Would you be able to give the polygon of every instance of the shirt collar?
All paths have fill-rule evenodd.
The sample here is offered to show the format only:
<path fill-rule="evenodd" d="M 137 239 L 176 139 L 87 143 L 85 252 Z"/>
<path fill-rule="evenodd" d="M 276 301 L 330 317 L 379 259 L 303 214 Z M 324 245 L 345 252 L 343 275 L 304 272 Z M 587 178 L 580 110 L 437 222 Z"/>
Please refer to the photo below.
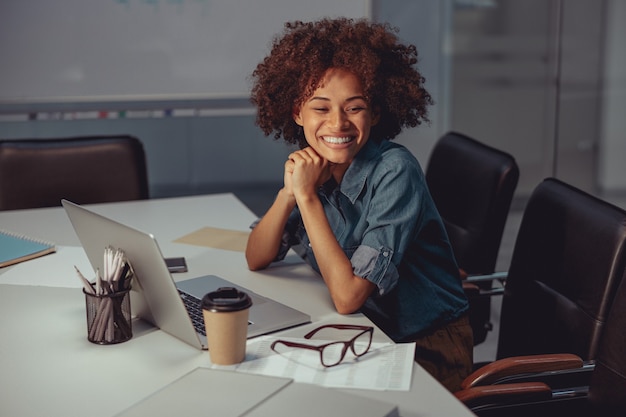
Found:
<path fill-rule="evenodd" d="M 341 192 L 353 203 L 354 203 L 365 186 L 368 177 L 374 169 L 376 162 L 382 158 L 382 153 L 379 144 L 370 138 L 358 153 L 346 171 L 339 187 Z"/>

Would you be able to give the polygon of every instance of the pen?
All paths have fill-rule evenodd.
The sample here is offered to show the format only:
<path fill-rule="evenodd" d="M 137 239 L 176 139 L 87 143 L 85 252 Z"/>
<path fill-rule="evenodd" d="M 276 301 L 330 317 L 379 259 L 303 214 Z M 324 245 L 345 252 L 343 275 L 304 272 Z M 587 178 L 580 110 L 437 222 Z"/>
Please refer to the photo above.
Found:
<path fill-rule="evenodd" d="M 129 282 L 129 276 L 130 268 L 128 263 L 124 262 L 121 269 L 120 273 L 120 277 L 118 283 L 118 289 L 120 290 L 124 290 L 128 288 Z"/>
<path fill-rule="evenodd" d="M 96 295 L 103 295 L 102 280 L 101 275 L 100 277 L 99 267 L 96 271 Z"/>
<path fill-rule="evenodd" d="M 76 266 L 74 266 L 79 278 L 82 282 L 84 288 L 87 293 L 94 295 L 96 294 L 96 292 L 93 287 L 91 283 L 86 279 Z"/>

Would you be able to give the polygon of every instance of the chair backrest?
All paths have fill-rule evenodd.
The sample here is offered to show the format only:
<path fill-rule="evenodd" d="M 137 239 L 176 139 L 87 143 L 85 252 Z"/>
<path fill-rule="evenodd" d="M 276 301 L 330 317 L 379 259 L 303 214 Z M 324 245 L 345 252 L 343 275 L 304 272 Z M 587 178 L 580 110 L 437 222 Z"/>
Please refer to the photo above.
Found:
<path fill-rule="evenodd" d="M 626 281 L 622 281 L 617 291 L 602 335 L 599 349 L 589 387 L 588 399 L 595 412 L 593 415 L 612 416 L 626 416 Z"/>
<path fill-rule="evenodd" d="M 81 204 L 144 199 L 149 197 L 146 161 L 143 145 L 136 137 L 125 135 L 118 136 L 94 136 L 66 138 L 0 140 L 0 210 L 6 210 L 54 206 L 58 206 L 62 197 Z"/>
<path fill-rule="evenodd" d="M 494 272 L 503 233 L 514 192 L 518 183 L 519 169 L 514 158 L 510 155 L 459 133 L 450 132 L 439 139 L 430 156 L 425 175 L 430 192 L 446 227 L 457 262 L 464 271 L 471 274 L 488 274 Z"/>
<path fill-rule="evenodd" d="M 494 272 L 504 229 L 514 192 L 518 183 L 519 169 L 513 156 L 459 133 L 449 132 L 439 139 L 430 156 L 425 174 L 428 187 L 446 228 L 457 263 L 462 270 L 469 274 L 488 274 Z M 491 326 L 491 300 L 478 294 L 480 289 L 490 289 L 491 282 L 477 285 L 463 285 L 470 304 L 470 321 L 473 331 L 475 345 L 483 343 Z"/>
<path fill-rule="evenodd" d="M 558 180 L 549 178 L 540 183 L 531 194 L 523 215 L 514 249 L 502 302 L 497 358 L 544 353 L 574 353 L 586 361 L 596 358 L 600 337 L 617 287 L 625 275 L 626 257 L 626 212 L 621 209 Z"/>

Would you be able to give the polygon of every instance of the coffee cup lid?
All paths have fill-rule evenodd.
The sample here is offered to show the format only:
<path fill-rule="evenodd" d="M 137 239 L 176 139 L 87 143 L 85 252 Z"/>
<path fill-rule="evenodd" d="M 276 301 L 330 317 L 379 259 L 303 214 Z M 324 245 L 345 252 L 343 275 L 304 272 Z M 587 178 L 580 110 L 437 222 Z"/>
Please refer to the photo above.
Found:
<path fill-rule="evenodd" d="M 207 293 L 202 300 L 202 307 L 203 309 L 215 312 L 226 312 L 243 310 L 248 308 L 252 305 L 252 301 L 248 294 L 233 287 L 220 287 L 215 291 Z"/>

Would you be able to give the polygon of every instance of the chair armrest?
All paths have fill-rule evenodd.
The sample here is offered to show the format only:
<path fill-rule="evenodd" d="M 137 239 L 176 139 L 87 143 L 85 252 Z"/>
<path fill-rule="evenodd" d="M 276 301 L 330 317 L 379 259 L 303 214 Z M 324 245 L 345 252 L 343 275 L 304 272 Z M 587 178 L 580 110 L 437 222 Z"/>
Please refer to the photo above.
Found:
<path fill-rule="evenodd" d="M 502 378 L 513 375 L 544 372 L 579 368 L 583 368 L 583 361 L 579 356 L 572 354 L 544 354 L 540 355 L 519 356 L 501 359 L 488 364 L 478 369 L 464 379 L 461 385 L 462 389 L 467 389 L 472 387 L 492 384 Z"/>
<path fill-rule="evenodd" d="M 527 382 L 541 382 L 545 383 L 551 387 L 554 393 L 555 390 L 566 390 L 575 387 L 586 387 L 590 386 L 592 374 L 595 368 L 594 361 L 584 362 L 582 367 L 578 368 L 558 370 L 551 370 L 543 372 L 538 372 L 506 376 L 493 383 L 496 384 L 503 384 Z"/>
<path fill-rule="evenodd" d="M 479 286 L 475 284 L 462 281 L 462 287 L 466 294 L 478 295 L 480 291 L 480 287 Z"/>
<path fill-rule="evenodd" d="M 473 297 L 489 297 L 499 295 L 503 295 L 505 282 L 509 272 L 498 272 L 490 274 L 469 274 L 462 269 L 459 269 L 460 275 L 465 293 Z M 492 281 L 499 281 L 502 287 L 496 287 L 488 289 L 482 288 L 477 284 L 484 282 L 489 282 Z"/>
<path fill-rule="evenodd" d="M 547 384 L 539 382 L 526 382 L 523 383 L 492 385 L 473 387 L 467 389 L 463 389 L 454 393 L 455 397 L 465 404 L 469 408 L 480 405 L 498 403 L 498 404 L 529 401 L 530 402 L 548 400 L 552 398 L 552 390 Z"/>
<path fill-rule="evenodd" d="M 465 282 L 474 283 L 490 281 L 494 281 L 497 280 L 502 282 L 506 280 L 508 276 L 508 271 L 503 272 L 495 272 L 491 274 L 478 274 L 476 275 L 468 274 L 463 278 Z"/>

